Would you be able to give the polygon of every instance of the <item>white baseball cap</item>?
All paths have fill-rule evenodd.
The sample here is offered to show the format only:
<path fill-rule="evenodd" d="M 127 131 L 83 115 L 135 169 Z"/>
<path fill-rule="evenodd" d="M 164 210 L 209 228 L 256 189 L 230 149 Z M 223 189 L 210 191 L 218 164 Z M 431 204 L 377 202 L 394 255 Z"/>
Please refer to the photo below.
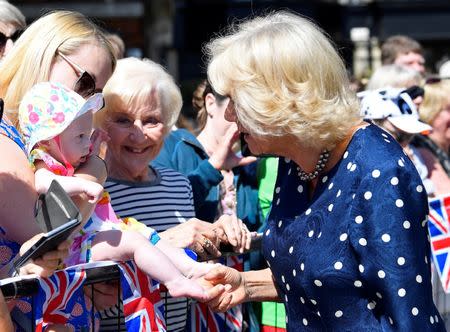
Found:
<path fill-rule="evenodd" d="M 361 104 L 361 114 L 365 119 L 372 120 L 377 120 L 386 119 L 397 128 L 407 133 L 412 134 L 427 133 L 433 130 L 431 126 L 419 120 L 419 116 L 417 109 L 410 96 L 404 89 L 392 88 L 387 88 L 370 91 L 365 91 L 358 93 Z"/>

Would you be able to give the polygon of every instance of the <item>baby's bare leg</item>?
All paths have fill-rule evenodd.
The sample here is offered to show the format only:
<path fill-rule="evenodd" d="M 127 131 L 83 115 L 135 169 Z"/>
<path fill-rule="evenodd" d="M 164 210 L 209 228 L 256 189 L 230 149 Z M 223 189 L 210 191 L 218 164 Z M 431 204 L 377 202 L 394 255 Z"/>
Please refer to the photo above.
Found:
<path fill-rule="evenodd" d="M 157 248 L 161 250 L 184 275 L 190 277 L 188 278 L 196 279 L 203 276 L 216 266 L 214 264 L 200 263 L 193 260 L 185 253 L 183 249 L 172 246 L 170 243 L 162 239 L 160 239 L 156 245 Z"/>
<path fill-rule="evenodd" d="M 163 252 L 151 244 L 148 239 L 138 232 L 128 231 L 111 230 L 99 232 L 95 237 L 92 246 L 92 258 L 94 261 L 105 260 L 113 260 L 117 261 L 134 260 L 137 266 L 145 273 L 151 277 L 160 281 L 168 288 L 170 294 L 174 297 L 186 296 L 202 300 L 206 295 L 202 287 L 192 280 L 186 278 Z"/>

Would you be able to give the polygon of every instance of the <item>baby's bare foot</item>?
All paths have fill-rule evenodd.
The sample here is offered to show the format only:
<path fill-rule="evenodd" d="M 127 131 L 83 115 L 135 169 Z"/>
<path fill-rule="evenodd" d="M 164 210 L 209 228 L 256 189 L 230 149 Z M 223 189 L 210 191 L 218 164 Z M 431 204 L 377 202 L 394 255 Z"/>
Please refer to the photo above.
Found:
<path fill-rule="evenodd" d="M 195 281 L 196 280 L 189 279 L 185 277 L 179 277 L 174 280 L 164 283 L 172 297 L 187 297 L 195 299 L 201 301 L 207 299 L 207 294 L 200 284 Z"/>

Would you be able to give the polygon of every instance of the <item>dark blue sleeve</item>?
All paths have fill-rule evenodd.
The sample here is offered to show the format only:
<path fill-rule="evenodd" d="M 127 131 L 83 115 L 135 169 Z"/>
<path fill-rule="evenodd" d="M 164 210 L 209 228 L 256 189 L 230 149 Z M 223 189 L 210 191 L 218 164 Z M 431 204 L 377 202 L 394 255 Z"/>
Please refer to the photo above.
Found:
<path fill-rule="evenodd" d="M 191 184 L 192 188 L 194 201 L 196 210 L 196 214 L 198 214 L 198 210 L 202 207 L 211 189 L 219 184 L 223 179 L 221 172 L 214 168 L 207 159 L 202 160 L 195 166 L 188 158 L 190 157 L 183 154 L 175 154 L 172 162 L 178 167 L 178 171 L 187 176 Z"/>
<path fill-rule="evenodd" d="M 443 323 L 433 303 L 431 286 L 430 251 L 427 229 L 427 218 L 428 210 L 427 197 L 420 178 L 407 157 L 401 157 L 396 164 L 375 168 L 363 179 L 355 193 L 349 229 L 349 236 L 351 245 L 359 262 L 359 280 L 354 281 L 367 289 L 370 309 L 374 310 L 379 318 L 384 331 L 445 331 Z"/>

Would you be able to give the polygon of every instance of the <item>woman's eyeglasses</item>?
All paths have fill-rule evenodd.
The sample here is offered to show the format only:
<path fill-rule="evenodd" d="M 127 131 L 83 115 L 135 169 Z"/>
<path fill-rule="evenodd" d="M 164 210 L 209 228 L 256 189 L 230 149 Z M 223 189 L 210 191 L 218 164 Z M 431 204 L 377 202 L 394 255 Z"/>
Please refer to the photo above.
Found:
<path fill-rule="evenodd" d="M 5 47 L 8 40 L 9 39 L 11 39 L 13 43 L 14 42 L 20 37 L 23 32 L 24 31 L 20 29 L 18 30 L 17 30 L 12 34 L 9 36 L 5 35 L 4 33 L 0 32 L 0 49 L 3 50 L 4 50 Z"/>
<path fill-rule="evenodd" d="M 77 64 L 61 53 L 59 51 L 57 54 L 69 64 L 72 68 L 76 70 L 77 75 L 79 75 L 77 80 L 74 85 L 73 90 L 85 98 L 92 96 L 95 92 L 96 88 L 96 83 L 94 79 L 87 71 L 82 68 Z"/>

